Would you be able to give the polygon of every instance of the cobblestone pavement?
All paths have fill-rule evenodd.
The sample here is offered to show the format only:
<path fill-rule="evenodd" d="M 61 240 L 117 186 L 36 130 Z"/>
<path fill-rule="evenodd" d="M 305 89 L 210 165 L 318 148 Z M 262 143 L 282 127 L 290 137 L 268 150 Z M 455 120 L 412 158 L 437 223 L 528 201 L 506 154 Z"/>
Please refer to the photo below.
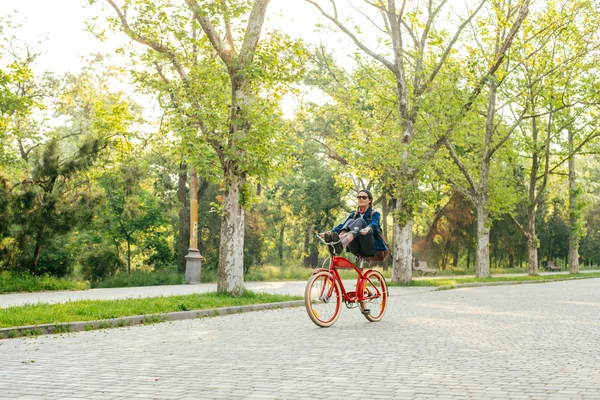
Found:
<path fill-rule="evenodd" d="M 57 303 L 87 299 L 92 300 L 111 300 L 129 298 L 139 298 L 182 295 L 211 292 L 215 292 L 218 286 L 214 283 L 202 283 L 204 284 L 174 285 L 137 287 L 95 289 L 76 291 L 53 291 L 26 293 L 18 293 L 0 294 L 0 308 L 29 304 L 44 303 Z M 278 294 L 299 295 L 303 296 L 306 283 L 305 281 L 253 282 L 246 282 L 245 287 L 251 291 Z M 399 294 L 432 291 L 434 287 L 395 287 L 390 289 Z M 354 284 L 356 280 L 343 281 L 347 286 Z"/>
<path fill-rule="evenodd" d="M 331 328 L 321 329 L 311 323 L 302 307 L 116 329 L 0 341 L 0 399 L 121 399 L 142 398 L 165 399 L 392 399 L 600 399 L 600 280 L 592 279 L 532 285 L 498 286 L 431 292 L 391 297 L 387 314 L 380 323 L 368 323 L 357 310 L 344 309 L 338 322 Z"/>

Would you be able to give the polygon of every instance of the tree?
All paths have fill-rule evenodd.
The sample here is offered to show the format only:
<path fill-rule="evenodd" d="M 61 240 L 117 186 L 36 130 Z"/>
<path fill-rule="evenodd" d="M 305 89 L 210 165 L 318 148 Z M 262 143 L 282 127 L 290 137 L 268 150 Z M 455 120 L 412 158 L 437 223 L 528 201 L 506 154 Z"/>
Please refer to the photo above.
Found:
<path fill-rule="evenodd" d="M 508 62 L 487 77 L 487 91 L 482 97 L 487 96 L 487 104 L 478 104 L 473 108 L 486 107 L 479 112 L 483 117 L 464 123 L 461 130 L 464 135 L 455 134 L 454 139 L 446 138 L 444 144 L 450 157 L 462 175 L 461 181 L 449 178 L 455 188 L 471 201 L 477 213 L 476 277 L 485 278 L 489 276 L 490 262 L 490 232 L 492 211 L 496 211 L 496 215 L 501 215 L 511 208 L 510 195 L 511 185 L 504 185 L 511 173 L 510 160 L 515 158 L 517 154 L 510 154 L 502 160 L 498 153 L 509 140 L 519 125 L 528 109 L 526 103 L 521 110 L 514 110 L 512 99 L 515 94 L 511 91 L 501 92 L 502 88 L 519 69 Z M 510 58 L 512 54 L 500 47 L 509 34 L 509 28 L 512 19 L 519 18 L 520 5 L 513 6 L 510 2 L 499 2 L 494 5 L 494 17 L 480 22 L 479 27 L 485 32 L 490 31 L 489 26 L 499 27 L 488 37 L 482 35 L 474 41 L 479 44 L 479 53 L 467 65 L 488 65 L 502 56 Z M 509 108 L 515 121 L 507 120 L 505 110 Z M 483 131 L 480 136 L 477 131 Z"/>
<path fill-rule="evenodd" d="M 590 141 L 598 135 L 595 118 L 590 118 L 591 107 L 598 103 L 590 100 L 589 72 L 592 65 L 597 65 L 592 56 L 597 51 L 596 26 L 593 22 L 590 26 L 588 19 L 597 20 L 597 14 L 587 1 L 566 1 L 564 2 L 549 2 L 547 8 L 539 12 L 525 31 L 528 35 L 523 38 L 529 46 L 539 48 L 532 57 L 523 60 L 524 69 L 520 83 L 526 92 L 526 100 L 529 104 L 529 112 L 520 123 L 523 151 L 531 161 L 528 170 L 528 204 L 527 225 L 521 224 L 515 217 L 513 220 L 528 240 L 529 275 L 538 275 L 538 254 L 539 240 L 536 233 L 536 222 L 537 208 L 544 196 L 550 175 L 579 151 Z M 578 132 L 578 143 L 567 144 L 561 137 L 566 132 Z M 573 198 L 573 209 L 577 209 Z M 557 152 L 556 147 L 562 149 Z"/>
<path fill-rule="evenodd" d="M 100 184 L 105 191 L 106 201 L 106 208 L 102 214 L 104 221 L 105 229 L 109 231 L 116 244 L 123 240 L 127 243 L 127 272 L 131 273 L 132 245 L 140 243 L 144 237 L 153 233 L 158 226 L 166 223 L 159 200 L 148 190 L 143 187 L 142 177 L 145 175 L 139 166 L 131 165 L 124 165 L 113 173 L 106 173 L 100 179 Z"/>
<path fill-rule="evenodd" d="M 63 275 L 69 272 L 75 258 L 67 242 L 75 228 L 90 221 L 95 203 L 94 193 L 87 173 L 102 152 L 114 142 L 114 137 L 122 133 L 131 121 L 130 105 L 121 93 L 110 92 L 104 82 L 105 76 L 97 64 L 79 74 L 56 77 L 49 72 L 40 77 L 33 75 L 32 68 L 38 55 L 29 48 L 11 44 L 2 47 L 1 60 L 10 60 L 10 77 L 3 81 L 3 99 L 9 99 L 10 106 L 5 114 L 0 170 L 7 197 L 4 203 L 4 214 L 11 241 L 9 248 L 12 267 L 28 271 L 33 274 L 48 273 Z M 53 117 L 62 122 L 54 126 L 47 122 Z"/>
<path fill-rule="evenodd" d="M 366 6 L 374 8 L 384 22 L 381 26 L 366 14 L 361 14 L 383 34 L 371 42 L 384 43 L 383 51 L 390 55 L 382 55 L 375 47 L 371 47 L 342 22 L 335 1 L 331 0 L 332 11 L 328 12 L 315 0 L 304 0 L 314 6 L 341 31 L 351 39 L 359 49 L 389 71 L 394 84 L 397 128 L 395 138 L 380 169 L 385 171 L 385 184 L 389 189 L 394 207 L 394 265 L 392 275 L 392 282 L 408 282 L 412 276 L 412 230 L 415 208 L 418 201 L 419 174 L 470 109 L 490 76 L 500 67 L 516 33 L 528 13 L 529 1 L 520 2 L 519 13 L 507 35 L 499 47 L 498 56 L 489 64 L 489 68 L 473 86 L 469 96 L 465 99 L 453 121 L 439 135 L 431 134 L 425 129 L 415 129 L 419 117 L 423 115 L 424 101 L 443 68 L 451 57 L 452 51 L 462 32 L 485 5 L 485 1 L 479 2 L 472 11 L 467 11 L 465 18 L 456 21 L 457 27 L 453 34 L 435 28 L 435 24 L 448 2 L 428 0 L 424 6 L 419 3 L 412 8 L 405 0 L 398 10 L 395 0 L 365 1 Z M 420 140 L 414 141 L 416 134 Z"/>
<path fill-rule="evenodd" d="M 178 133 L 186 139 L 195 139 L 194 143 L 184 140 L 194 164 L 207 164 L 216 161 L 223 184 L 223 195 L 219 258 L 218 291 L 239 295 L 243 290 L 244 209 L 248 203 L 250 193 L 247 182 L 249 176 L 266 176 L 273 165 L 282 128 L 275 95 L 277 89 L 282 89 L 281 83 L 295 74 L 295 63 L 287 64 L 285 58 L 296 57 L 300 47 L 293 45 L 286 49 L 287 38 L 273 33 L 267 41 L 259 44 L 266 11 L 269 0 L 204 2 L 186 0 L 186 7 L 176 6 L 167 1 L 155 1 L 142 4 L 125 3 L 119 7 L 114 0 L 106 0 L 117 14 L 113 23 L 133 40 L 151 49 L 150 54 L 141 56 L 143 60 L 156 67 L 156 72 L 163 82 L 162 93 L 168 96 L 177 115 Z M 201 165 L 198 170 L 205 172 Z"/>

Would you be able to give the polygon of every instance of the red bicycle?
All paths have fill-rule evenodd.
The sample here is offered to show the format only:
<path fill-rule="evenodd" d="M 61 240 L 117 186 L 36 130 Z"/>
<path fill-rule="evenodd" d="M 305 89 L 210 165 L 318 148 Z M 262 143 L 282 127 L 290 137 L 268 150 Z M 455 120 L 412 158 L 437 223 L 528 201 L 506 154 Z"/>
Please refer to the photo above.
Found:
<path fill-rule="evenodd" d="M 317 235 L 322 242 L 327 244 L 330 248 L 329 268 L 316 268 L 306 285 L 304 301 L 308 315 L 315 324 L 321 327 L 328 327 L 333 325 L 339 317 L 341 310 L 342 300 L 349 310 L 358 306 L 366 319 L 372 322 L 381 321 L 387 306 L 388 291 L 385 279 L 379 271 L 373 269 L 363 270 L 363 264 L 369 260 L 359 257 L 361 263 L 357 268 L 350 260 L 340 256 L 336 256 L 333 250 L 333 243 L 326 243 L 321 237 Z M 355 291 L 346 291 L 342 280 L 338 272 L 339 269 L 354 269 L 357 273 L 357 278 Z"/>

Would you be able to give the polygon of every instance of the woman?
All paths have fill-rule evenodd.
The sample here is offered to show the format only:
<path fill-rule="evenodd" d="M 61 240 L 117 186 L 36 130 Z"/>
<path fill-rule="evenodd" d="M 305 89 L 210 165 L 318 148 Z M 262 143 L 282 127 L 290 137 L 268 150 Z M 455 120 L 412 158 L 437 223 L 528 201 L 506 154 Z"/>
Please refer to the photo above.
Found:
<path fill-rule="evenodd" d="M 343 248 L 348 247 L 352 254 L 370 257 L 387 250 L 387 248 L 381 236 L 380 229 L 380 213 L 372 209 L 373 197 L 370 191 L 363 189 L 358 192 L 357 199 L 358 207 L 356 212 L 351 213 L 344 223 L 337 226 L 330 231 L 320 234 L 328 243 L 332 241 L 336 254 L 342 254 Z M 360 240 L 354 240 L 357 236 Z"/>

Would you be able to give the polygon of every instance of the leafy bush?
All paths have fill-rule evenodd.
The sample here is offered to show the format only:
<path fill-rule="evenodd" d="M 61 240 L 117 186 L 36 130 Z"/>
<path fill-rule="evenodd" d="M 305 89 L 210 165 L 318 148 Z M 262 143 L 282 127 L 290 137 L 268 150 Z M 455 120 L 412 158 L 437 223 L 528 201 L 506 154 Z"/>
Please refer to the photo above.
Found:
<path fill-rule="evenodd" d="M 94 250 L 90 251 L 83 256 L 82 261 L 82 272 L 85 278 L 95 282 L 107 277 L 115 274 L 123 266 L 123 262 L 115 251 L 111 249 L 103 249 L 95 247 Z"/>
<path fill-rule="evenodd" d="M 153 250 L 153 254 L 147 259 L 147 264 L 153 266 L 155 270 L 164 270 L 176 264 L 176 256 L 172 248 L 163 235 L 151 235 L 145 242 L 146 247 Z"/>
<path fill-rule="evenodd" d="M 134 271 L 131 274 L 121 273 L 106 278 L 100 281 L 94 281 L 92 284 L 93 287 L 98 288 L 129 287 L 149 286 L 168 285 L 178 285 L 184 283 L 185 276 L 175 271 L 158 271 L 154 272 Z"/>
<path fill-rule="evenodd" d="M 40 255 L 37 267 L 37 274 L 42 275 L 47 274 L 59 277 L 64 277 L 72 273 L 76 259 L 69 245 L 69 238 L 62 236 L 58 236 L 49 241 L 48 245 Z"/>
<path fill-rule="evenodd" d="M 59 278 L 47 275 L 39 276 L 33 276 L 25 274 L 19 274 L 6 271 L 4 272 L 0 272 L 0 293 L 19 292 L 30 292 L 48 290 L 82 290 L 89 289 L 89 282 L 76 281 L 64 278 Z"/>

